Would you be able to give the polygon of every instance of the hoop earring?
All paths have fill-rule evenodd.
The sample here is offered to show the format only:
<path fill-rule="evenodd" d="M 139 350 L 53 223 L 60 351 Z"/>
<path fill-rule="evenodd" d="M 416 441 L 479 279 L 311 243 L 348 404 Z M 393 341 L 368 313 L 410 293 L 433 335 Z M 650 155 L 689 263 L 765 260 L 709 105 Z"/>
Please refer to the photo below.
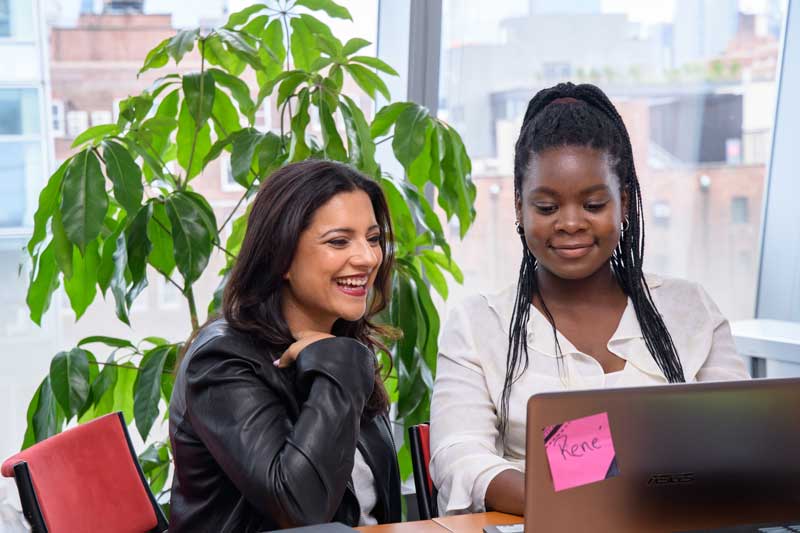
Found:
<path fill-rule="evenodd" d="M 524 234 L 524 228 L 520 225 L 519 221 L 515 221 L 515 229 L 517 234 L 521 236 L 525 235 Z"/>
<path fill-rule="evenodd" d="M 620 229 L 622 233 L 627 232 L 630 226 L 629 219 L 627 216 L 626 216 L 620 226 Z"/>

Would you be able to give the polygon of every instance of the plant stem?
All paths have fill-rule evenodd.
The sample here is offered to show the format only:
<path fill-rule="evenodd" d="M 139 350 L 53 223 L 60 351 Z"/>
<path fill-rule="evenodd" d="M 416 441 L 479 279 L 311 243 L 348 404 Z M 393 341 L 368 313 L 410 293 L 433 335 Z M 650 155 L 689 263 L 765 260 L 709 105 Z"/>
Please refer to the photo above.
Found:
<path fill-rule="evenodd" d="M 394 136 L 395 135 L 391 135 L 384 138 L 379 141 L 375 142 L 375 144 L 376 146 L 382 143 L 392 139 Z"/>
<path fill-rule="evenodd" d="M 192 327 L 192 334 L 199 328 L 196 305 L 192 287 L 190 286 L 186 289 L 185 295 L 189 304 L 190 316 Z"/>
<path fill-rule="evenodd" d="M 252 190 L 252 189 L 255 184 L 255 180 L 245 191 L 227 217 L 218 230 L 219 234 L 227 224 L 238 210 L 242 203 L 248 196 Z"/>

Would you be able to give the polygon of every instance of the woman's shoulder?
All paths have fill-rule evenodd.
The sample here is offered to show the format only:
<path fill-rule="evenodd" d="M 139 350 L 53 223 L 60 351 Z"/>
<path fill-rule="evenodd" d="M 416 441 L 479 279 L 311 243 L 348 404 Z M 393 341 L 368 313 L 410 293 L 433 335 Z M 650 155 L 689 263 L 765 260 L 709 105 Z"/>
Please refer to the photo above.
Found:
<path fill-rule="evenodd" d="M 244 360 L 260 364 L 271 360 L 272 349 L 253 335 L 234 329 L 223 317 L 211 321 L 201 327 L 191 342 L 184 356 L 182 363 L 182 367 L 198 366 L 201 360 L 206 364 L 226 360 Z"/>
<path fill-rule="evenodd" d="M 646 273 L 645 278 L 656 306 L 663 315 L 675 315 L 684 319 L 691 317 L 696 320 L 700 314 L 706 316 L 719 314 L 718 308 L 701 284 L 696 282 L 680 278 Z"/>

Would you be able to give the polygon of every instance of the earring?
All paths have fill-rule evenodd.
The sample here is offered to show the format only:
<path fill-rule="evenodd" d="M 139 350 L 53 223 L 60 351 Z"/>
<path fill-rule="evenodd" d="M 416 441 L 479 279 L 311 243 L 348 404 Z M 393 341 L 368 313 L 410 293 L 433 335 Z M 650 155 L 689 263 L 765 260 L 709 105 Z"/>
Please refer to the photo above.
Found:
<path fill-rule="evenodd" d="M 625 232 L 628 231 L 629 227 L 630 227 L 629 218 L 626 216 L 620 226 L 621 232 Z"/>
<path fill-rule="evenodd" d="M 522 226 L 520 225 L 519 221 L 515 221 L 515 229 L 517 234 L 521 236 L 524 235 L 524 230 Z"/>

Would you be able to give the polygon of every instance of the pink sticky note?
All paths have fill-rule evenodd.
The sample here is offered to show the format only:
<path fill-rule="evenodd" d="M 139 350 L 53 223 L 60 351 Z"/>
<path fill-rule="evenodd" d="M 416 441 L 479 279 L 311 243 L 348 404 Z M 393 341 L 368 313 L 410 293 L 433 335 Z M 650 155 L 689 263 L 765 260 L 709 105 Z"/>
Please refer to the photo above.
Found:
<path fill-rule="evenodd" d="M 592 483 L 617 476 L 619 471 L 607 413 L 603 412 L 544 428 L 543 432 L 546 452 L 555 491 L 559 491 Z"/>

